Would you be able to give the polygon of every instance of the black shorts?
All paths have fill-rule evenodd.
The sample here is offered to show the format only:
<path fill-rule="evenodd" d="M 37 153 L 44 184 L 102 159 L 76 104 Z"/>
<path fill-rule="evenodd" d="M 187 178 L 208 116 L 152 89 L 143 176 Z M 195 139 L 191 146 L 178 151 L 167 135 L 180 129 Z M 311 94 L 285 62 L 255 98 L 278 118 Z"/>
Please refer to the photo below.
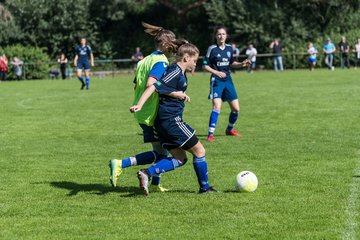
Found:
<path fill-rule="evenodd" d="M 199 141 L 195 134 L 195 130 L 185 123 L 179 115 L 177 117 L 169 119 L 163 120 L 157 119 L 155 124 L 155 128 L 158 134 L 158 136 L 162 145 L 165 149 L 169 150 L 177 148 L 181 148 L 187 150 L 191 148 L 196 145 Z"/>
<path fill-rule="evenodd" d="M 154 127 L 152 126 L 148 126 L 144 124 L 139 124 L 143 131 L 143 139 L 144 143 L 159 142 L 159 139 L 156 132 Z"/>

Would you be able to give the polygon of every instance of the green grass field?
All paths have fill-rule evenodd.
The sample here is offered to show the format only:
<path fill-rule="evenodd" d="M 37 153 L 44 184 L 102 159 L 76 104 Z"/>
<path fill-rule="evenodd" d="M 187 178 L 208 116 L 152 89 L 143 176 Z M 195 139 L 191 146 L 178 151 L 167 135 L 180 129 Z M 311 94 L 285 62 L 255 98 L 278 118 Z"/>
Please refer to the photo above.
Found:
<path fill-rule="evenodd" d="M 162 184 L 172 190 L 167 193 L 154 193 L 145 198 L 138 187 L 136 172 L 140 167 L 126 169 L 120 180 L 120 188 L 113 189 L 108 182 L 108 159 L 127 157 L 149 149 L 142 141 L 141 132 L 128 109 L 132 101 L 132 75 L 100 80 L 92 79 L 91 91 L 79 91 L 80 83 L 76 81 L 46 80 L 42 81 L 0 82 L 0 239 L 353 239 L 360 238 L 359 220 L 360 199 L 360 123 L 360 85 L 359 70 L 330 71 L 320 70 L 311 72 L 305 71 L 259 72 L 251 75 L 244 72 L 233 74 L 241 105 L 241 113 L 236 129 L 243 134 L 242 140 L 224 135 L 229 111 L 228 105 L 223 106 L 216 132 L 216 141 L 212 143 L 205 142 L 211 105 L 207 98 L 209 87 L 209 75 L 201 73 L 189 78 L 189 94 L 192 101 L 187 104 L 184 118 L 197 132 L 207 151 L 210 181 L 222 193 L 199 195 L 196 177 L 191 162 L 177 170 L 163 175 Z M 234 192 L 235 175 L 242 170 L 254 171 L 259 180 L 259 187 L 256 192 L 248 194 Z"/>

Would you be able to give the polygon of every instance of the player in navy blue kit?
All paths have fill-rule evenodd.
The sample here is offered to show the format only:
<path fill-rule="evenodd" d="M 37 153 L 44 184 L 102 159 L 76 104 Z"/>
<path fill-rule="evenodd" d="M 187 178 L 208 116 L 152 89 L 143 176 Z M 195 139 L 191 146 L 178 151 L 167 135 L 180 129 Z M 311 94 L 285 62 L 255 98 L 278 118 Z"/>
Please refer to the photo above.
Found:
<path fill-rule="evenodd" d="M 76 54 L 74 60 L 74 66 L 77 67 L 77 74 L 78 78 L 82 84 L 81 89 L 82 91 L 86 85 L 86 87 L 87 91 L 89 89 L 90 85 L 90 66 L 93 67 L 94 65 L 94 57 L 90 46 L 86 44 L 86 38 L 81 38 L 81 45 L 77 46 L 76 49 Z M 83 68 L 85 72 L 85 77 L 86 82 L 84 82 L 84 80 L 82 76 L 82 72 Z"/>
<path fill-rule="evenodd" d="M 139 112 L 147 99 L 156 91 L 160 97 L 158 113 L 155 123 L 155 127 L 163 147 L 169 150 L 173 157 L 165 158 L 154 164 L 150 167 L 139 171 L 138 176 L 141 188 L 146 196 L 149 194 L 149 179 L 154 175 L 170 171 L 182 166 L 187 162 L 186 151 L 192 153 L 193 157 L 193 164 L 198 180 L 200 187 L 199 193 L 212 192 L 217 191 L 208 184 L 208 176 L 207 163 L 205 159 L 205 150 L 203 146 L 199 141 L 195 134 L 195 130 L 183 121 L 184 102 L 191 100 L 185 93 L 188 83 L 185 71 L 191 71 L 195 68 L 199 53 L 197 46 L 187 43 L 180 46 L 176 54 L 176 64 L 170 66 L 160 80 L 146 90 L 143 94 L 138 103 L 130 108 L 131 112 Z M 169 96 L 168 93 L 181 92 L 183 95 L 181 99 Z"/>
<path fill-rule="evenodd" d="M 214 140 L 214 133 L 223 100 L 229 103 L 231 109 L 228 126 L 225 132 L 228 135 L 241 137 L 241 135 L 234 130 L 234 126 L 237 120 L 240 109 L 238 98 L 230 73 L 231 73 L 230 66 L 235 67 L 240 66 L 244 67 L 250 64 L 251 60 L 246 60 L 242 62 L 234 61 L 232 45 L 226 44 L 227 36 L 227 29 L 223 26 L 215 28 L 214 32 L 216 44 L 210 46 L 204 59 L 203 64 L 203 69 L 211 73 L 210 84 L 210 90 L 209 99 L 212 99 L 213 108 L 211 113 L 209 122 L 208 141 L 213 142 Z"/>

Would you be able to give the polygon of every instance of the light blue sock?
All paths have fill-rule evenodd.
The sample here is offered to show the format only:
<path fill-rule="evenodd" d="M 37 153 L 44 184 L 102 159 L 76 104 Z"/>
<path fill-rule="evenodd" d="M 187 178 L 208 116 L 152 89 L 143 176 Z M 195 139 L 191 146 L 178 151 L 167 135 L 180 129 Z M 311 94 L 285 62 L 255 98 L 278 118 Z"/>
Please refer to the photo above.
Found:
<path fill-rule="evenodd" d="M 174 170 L 176 168 L 180 167 L 184 165 L 184 163 L 174 158 L 164 158 L 147 169 L 150 176 L 151 177 L 155 175 Z"/>
<path fill-rule="evenodd" d="M 193 165 L 197 176 L 199 185 L 202 190 L 205 190 L 209 188 L 208 179 L 208 174 L 207 163 L 205 159 L 205 156 L 197 158 L 198 157 L 194 157 L 193 161 Z"/>
<path fill-rule="evenodd" d="M 232 130 L 238 118 L 239 113 L 237 112 L 230 112 L 228 125 L 227 130 L 230 131 Z"/>
<path fill-rule="evenodd" d="M 218 115 L 219 117 L 220 112 L 214 109 L 213 109 L 210 116 L 209 123 L 209 127 L 208 134 L 211 135 L 209 134 L 214 134 L 215 129 L 218 119 Z"/>

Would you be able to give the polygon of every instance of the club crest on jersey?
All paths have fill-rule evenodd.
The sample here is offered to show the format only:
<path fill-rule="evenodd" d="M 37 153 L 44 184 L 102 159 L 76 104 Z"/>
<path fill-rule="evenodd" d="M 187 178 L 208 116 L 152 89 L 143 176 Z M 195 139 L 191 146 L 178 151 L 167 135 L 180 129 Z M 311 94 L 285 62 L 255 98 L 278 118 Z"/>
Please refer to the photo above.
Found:
<path fill-rule="evenodd" d="M 231 55 L 231 54 L 228 50 L 227 52 L 227 55 L 230 59 Z"/>
<path fill-rule="evenodd" d="M 217 57 L 221 57 L 221 55 L 219 54 L 217 54 Z"/>

